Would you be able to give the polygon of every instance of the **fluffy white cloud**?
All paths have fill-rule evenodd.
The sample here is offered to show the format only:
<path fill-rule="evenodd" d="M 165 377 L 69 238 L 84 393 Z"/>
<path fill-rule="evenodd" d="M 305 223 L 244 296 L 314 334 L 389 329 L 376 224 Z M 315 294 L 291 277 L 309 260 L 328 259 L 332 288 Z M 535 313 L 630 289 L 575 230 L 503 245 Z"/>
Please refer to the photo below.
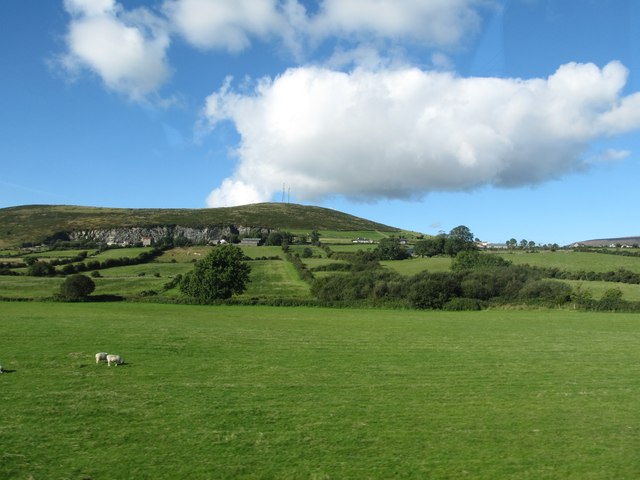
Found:
<path fill-rule="evenodd" d="M 220 187 L 212 191 L 209 195 L 206 201 L 207 205 L 211 207 L 221 207 L 260 203 L 270 200 L 270 196 L 269 192 L 261 191 L 257 187 L 238 181 L 230 179 L 225 179 Z"/>
<path fill-rule="evenodd" d="M 312 36 L 323 37 L 334 35 L 350 37 L 355 36 L 370 36 L 415 41 L 432 45 L 445 46 L 457 46 L 464 37 L 476 32 L 480 25 L 481 21 L 478 9 L 491 3 L 484 0 L 324 0 L 321 4 L 319 13 L 311 22 L 309 27 Z"/>
<path fill-rule="evenodd" d="M 98 75 L 108 88 L 125 94 L 135 100 L 142 100 L 149 94 L 157 90 L 169 75 L 170 71 L 166 58 L 166 53 L 170 40 L 162 20 L 142 8 L 128 13 L 112 0 L 66 0 L 65 5 L 72 18 L 66 38 L 68 51 L 63 60 L 63 65 L 71 72 L 86 68 Z"/>
<path fill-rule="evenodd" d="M 480 9 L 494 4 L 493 0 L 323 0 L 319 2 L 318 13 L 309 15 L 299 0 L 165 0 L 164 10 L 177 32 L 193 45 L 205 49 L 221 48 L 236 52 L 248 48 L 253 37 L 264 39 L 271 37 L 281 38 L 296 53 L 307 40 L 315 44 L 330 38 L 361 40 L 384 39 L 394 41 L 411 41 L 439 47 L 450 47 L 459 45 L 463 39 L 476 33 L 481 23 Z"/>
<path fill-rule="evenodd" d="M 231 52 L 238 52 L 248 48 L 254 39 L 282 41 L 298 58 L 306 45 L 317 45 L 326 40 L 347 40 L 347 51 L 338 50 L 328 63 L 356 63 L 369 67 L 376 63 L 386 62 L 371 45 L 387 39 L 387 52 L 393 50 L 393 42 L 410 41 L 441 47 L 457 46 L 466 36 L 473 35 L 481 21 L 479 10 L 494 0 L 321 0 L 317 12 L 310 16 L 299 0 L 164 0 L 160 14 L 156 15 L 143 8 L 128 11 L 115 0 L 64 0 L 65 8 L 72 17 L 66 38 L 68 50 L 61 63 L 72 73 L 86 68 L 98 75 L 109 89 L 121 92 L 136 100 L 141 100 L 159 89 L 170 74 L 167 52 L 172 34 L 180 35 L 190 44 L 202 49 L 225 49 Z"/>
<path fill-rule="evenodd" d="M 600 137 L 640 127 L 640 115 L 632 107 L 639 101 L 637 96 L 621 97 L 621 90 L 626 83 L 627 71 L 620 63 L 613 62 L 601 69 L 591 64 L 566 64 L 546 79 L 461 78 L 451 73 L 427 72 L 412 68 L 377 71 L 357 70 L 347 73 L 318 68 L 298 68 L 289 70 L 277 78 L 260 80 L 251 94 L 236 93 L 228 83 L 206 100 L 205 115 L 213 128 L 220 121 L 231 120 L 242 138 L 237 150 L 239 162 L 236 172 L 209 199 L 210 206 L 223 199 L 227 205 L 235 196 L 234 189 L 241 189 L 237 196 L 245 204 L 249 197 L 241 192 L 260 192 L 255 198 L 266 199 L 286 182 L 300 200 L 311 200 L 334 195 L 363 199 L 419 197 L 431 191 L 464 190 L 489 184 L 504 187 L 518 186 L 542 182 L 584 167 L 581 156 L 590 142 Z"/>
<path fill-rule="evenodd" d="M 278 0 L 167 0 L 164 5 L 164 10 L 177 31 L 190 43 L 200 48 L 223 48 L 233 52 L 244 50 L 250 45 L 250 37 L 255 36 L 263 38 L 280 31 L 286 27 L 286 23 L 278 7 Z"/>
<path fill-rule="evenodd" d="M 79 15 L 88 15 L 86 16 L 102 15 L 114 11 L 116 7 L 115 0 L 64 0 L 64 4 L 67 11 L 72 14 Z"/>

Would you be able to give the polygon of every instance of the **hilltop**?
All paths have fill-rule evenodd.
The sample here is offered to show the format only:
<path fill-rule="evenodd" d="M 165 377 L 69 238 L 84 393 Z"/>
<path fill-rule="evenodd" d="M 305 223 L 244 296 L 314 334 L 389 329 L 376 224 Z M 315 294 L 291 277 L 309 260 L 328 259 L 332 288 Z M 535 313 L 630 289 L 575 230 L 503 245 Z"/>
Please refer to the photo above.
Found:
<path fill-rule="evenodd" d="M 202 229 L 216 227 L 239 227 L 243 229 L 306 231 L 314 230 L 400 232 L 400 229 L 385 225 L 327 208 L 295 204 L 275 203 L 261 203 L 234 207 L 193 209 L 153 209 L 111 208 L 61 205 L 28 205 L 0 209 L 0 247 L 17 246 L 25 242 L 39 243 L 56 234 L 93 230 L 163 227 L 177 226 L 194 229 Z"/>
<path fill-rule="evenodd" d="M 576 242 L 571 246 L 605 247 L 616 246 L 618 245 L 628 247 L 636 245 L 640 245 L 640 236 L 635 236 L 633 237 L 623 237 L 600 239 L 585 240 L 585 241 Z"/>

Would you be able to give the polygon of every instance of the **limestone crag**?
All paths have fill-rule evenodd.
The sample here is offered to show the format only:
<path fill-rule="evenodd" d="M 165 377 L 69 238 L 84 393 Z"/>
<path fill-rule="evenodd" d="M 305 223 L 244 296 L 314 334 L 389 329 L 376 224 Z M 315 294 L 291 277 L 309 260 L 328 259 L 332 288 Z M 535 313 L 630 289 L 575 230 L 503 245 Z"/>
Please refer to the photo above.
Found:
<path fill-rule="evenodd" d="M 155 244 L 166 238 L 177 239 L 183 237 L 193 243 L 198 244 L 216 243 L 223 239 L 229 239 L 232 235 L 267 234 L 272 230 L 265 228 L 258 229 L 236 225 L 203 227 L 199 228 L 177 226 L 131 227 L 104 229 L 81 230 L 68 233 L 71 241 L 87 240 L 110 245 L 131 245 L 142 243 L 146 239 L 151 239 L 151 243 Z"/>

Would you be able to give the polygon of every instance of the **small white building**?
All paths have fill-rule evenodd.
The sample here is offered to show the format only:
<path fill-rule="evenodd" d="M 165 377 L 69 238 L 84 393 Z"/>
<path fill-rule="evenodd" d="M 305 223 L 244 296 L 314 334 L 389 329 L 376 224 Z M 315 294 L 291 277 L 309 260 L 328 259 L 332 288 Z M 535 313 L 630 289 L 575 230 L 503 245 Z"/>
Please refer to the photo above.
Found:
<path fill-rule="evenodd" d="M 258 246 L 261 240 L 260 238 L 243 238 L 240 243 L 241 246 Z"/>

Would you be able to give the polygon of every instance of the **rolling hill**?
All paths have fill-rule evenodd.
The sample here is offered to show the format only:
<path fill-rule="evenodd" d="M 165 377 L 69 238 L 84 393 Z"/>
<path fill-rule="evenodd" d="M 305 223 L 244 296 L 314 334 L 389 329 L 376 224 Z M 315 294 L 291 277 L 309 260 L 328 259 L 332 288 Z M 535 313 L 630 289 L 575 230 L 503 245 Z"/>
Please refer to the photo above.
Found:
<path fill-rule="evenodd" d="M 310 230 L 400 232 L 400 229 L 371 221 L 334 210 L 320 207 L 281 203 L 261 203 L 234 207 L 195 209 L 138 209 L 93 207 L 58 205 L 32 205 L 12 207 L 0 209 L 0 248 L 14 247 L 26 242 L 41 243 L 47 238 L 59 233 L 69 233 L 77 231 L 175 226 L 190 228 L 203 228 L 237 226 L 259 229 L 301 231 Z"/>
<path fill-rule="evenodd" d="M 640 236 L 636 236 L 634 237 L 623 237 L 600 239 L 596 239 L 588 240 L 577 242 L 571 245 L 578 246 L 601 247 L 607 247 L 619 245 L 623 246 L 627 246 L 640 245 Z"/>

